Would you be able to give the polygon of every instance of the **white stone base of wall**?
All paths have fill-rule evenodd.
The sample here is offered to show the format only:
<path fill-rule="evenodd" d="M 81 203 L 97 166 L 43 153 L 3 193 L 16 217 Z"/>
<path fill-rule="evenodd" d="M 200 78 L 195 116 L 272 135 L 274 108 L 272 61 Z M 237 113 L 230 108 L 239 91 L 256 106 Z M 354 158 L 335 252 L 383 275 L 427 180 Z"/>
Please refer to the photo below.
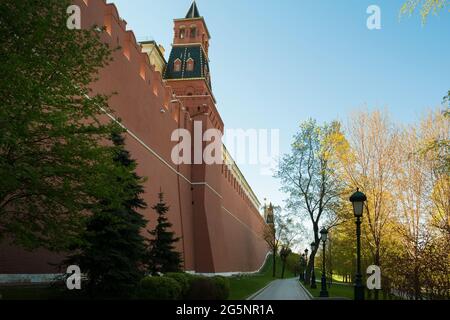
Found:
<path fill-rule="evenodd" d="M 241 272 L 237 271 L 237 272 L 217 273 L 197 273 L 194 271 L 187 271 L 187 273 L 199 275 L 208 277 L 221 276 L 226 277 L 230 277 L 242 275 L 251 275 L 259 273 L 262 270 L 266 263 L 269 257 L 271 257 L 271 252 L 268 252 L 264 261 L 260 268 L 258 270 L 250 272 Z"/>
<path fill-rule="evenodd" d="M 62 274 L 0 274 L 0 284 L 19 284 L 21 285 L 32 284 L 49 283 L 61 278 Z"/>
<path fill-rule="evenodd" d="M 26 284 L 34 285 L 39 284 L 50 283 L 61 279 L 64 274 L 0 274 L 0 284 L 7 284 L 28 285 Z M 268 259 L 271 255 L 270 251 L 266 256 L 266 258 L 260 269 L 252 272 L 239 272 L 217 273 L 197 273 L 194 271 L 187 271 L 187 273 L 201 275 L 209 277 L 220 276 L 229 277 L 239 275 L 250 275 L 254 274 L 259 273 L 266 263 Z"/>

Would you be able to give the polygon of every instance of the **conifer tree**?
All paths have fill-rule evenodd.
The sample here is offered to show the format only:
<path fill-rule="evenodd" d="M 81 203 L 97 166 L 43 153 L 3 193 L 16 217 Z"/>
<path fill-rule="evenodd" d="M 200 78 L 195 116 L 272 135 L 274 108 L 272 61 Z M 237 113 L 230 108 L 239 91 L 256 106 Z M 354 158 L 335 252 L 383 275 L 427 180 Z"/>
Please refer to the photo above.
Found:
<path fill-rule="evenodd" d="M 144 191 L 142 185 L 143 180 L 135 173 L 136 161 L 131 159 L 129 152 L 124 149 L 124 139 L 121 135 L 115 134 L 111 138 L 117 149 L 114 161 L 125 173 L 117 177 L 117 181 L 128 194 L 121 204 L 116 206 L 105 199 L 103 203 L 105 209 L 93 213 L 88 219 L 86 229 L 81 238 L 81 245 L 77 248 L 80 253 L 70 257 L 68 263 L 79 265 L 83 274 L 88 276 L 87 288 L 88 292 L 92 297 L 101 298 L 127 297 L 132 296 L 137 285 L 143 276 L 142 266 L 144 262 L 145 252 L 145 239 L 141 234 L 141 230 L 145 227 L 147 222 L 140 213 L 135 210 L 144 209 L 148 206 L 140 196 Z"/>
<path fill-rule="evenodd" d="M 175 237 L 175 233 L 168 230 L 173 226 L 167 219 L 166 215 L 169 210 L 169 208 L 164 201 L 164 195 L 161 191 L 159 195 L 159 202 L 151 209 L 155 210 L 158 215 L 157 224 L 154 230 L 149 232 L 153 239 L 149 241 L 148 263 L 149 265 L 149 270 L 154 276 L 158 273 L 179 272 L 181 268 L 180 266 L 182 262 L 181 254 L 175 251 L 175 243 L 181 239 Z"/>

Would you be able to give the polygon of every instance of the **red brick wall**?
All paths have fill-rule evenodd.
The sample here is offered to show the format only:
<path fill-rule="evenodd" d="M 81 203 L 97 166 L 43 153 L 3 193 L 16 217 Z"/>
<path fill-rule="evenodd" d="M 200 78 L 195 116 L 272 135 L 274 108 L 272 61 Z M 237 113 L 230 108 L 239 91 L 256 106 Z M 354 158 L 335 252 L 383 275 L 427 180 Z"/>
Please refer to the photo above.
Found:
<path fill-rule="evenodd" d="M 100 72 L 99 81 L 92 86 L 94 92 L 109 94 L 116 91 L 109 104 L 114 111 L 114 117 L 122 119 L 123 125 L 131 132 L 127 136 L 127 148 L 138 162 L 138 174 L 147 177 L 144 198 L 150 208 L 141 213 L 150 221 L 148 228 L 153 228 L 157 216 L 150 207 L 156 203 L 159 191 L 164 190 L 166 203 L 170 206 L 169 217 L 175 231 L 182 239 L 178 245 L 178 250 L 183 253 L 186 270 L 207 273 L 238 272 L 251 272 L 260 268 L 268 250 L 260 235 L 264 222 L 256 208 L 233 188 L 222 172 L 222 166 L 196 166 L 184 165 L 177 167 L 171 161 L 171 151 L 175 144 L 170 139 L 172 132 L 178 128 L 186 128 L 192 131 L 192 121 L 181 112 L 179 104 L 171 103 L 172 89 L 163 82 L 160 75 L 149 63 L 148 57 L 142 53 L 133 33 L 126 30 L 125 23 L 120 20 L 116 7 L 101 0 L 76 0 L 82 11 L 82 24 L 83 28 L 107 23 L 110 34 L 103 34 L 103 40 L 113 46 L 120 45 L 124 50 L 114 52 L 114 60 L 110 65 Z M 0 274 L 29 273 L 53 273 L 58 271 L 46 263 L 57 261 L 60 257 L 41 250 L 31 254 L 2 244 L 0 248 Z M 208 119 L 201 120 L 210 128 L 223 125 L 220 119 Z M 162 107 L 167 112 L 161 113 Z"/>

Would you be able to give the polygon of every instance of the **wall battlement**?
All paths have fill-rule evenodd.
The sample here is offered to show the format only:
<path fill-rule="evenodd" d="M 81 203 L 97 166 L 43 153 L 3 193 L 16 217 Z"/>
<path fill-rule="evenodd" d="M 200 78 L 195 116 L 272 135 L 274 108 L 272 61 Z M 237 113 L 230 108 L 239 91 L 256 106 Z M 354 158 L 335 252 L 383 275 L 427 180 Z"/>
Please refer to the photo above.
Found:
<path fill-rule="evenodd" d="M 144 82 L 148 84 L 154 95 L 164 97 L 164 101 L 163 105 L 170 113 L 174 121 L 178 123 L 178 116 L 180 105 L 172 102 L 175 95 L 171 87 L 162 79 L 162 75 L 151 65 L 148 55 L 142 52 L 142 47 L 136 39 L 133 31 L 126 29 L 127 25 L 126 21 L 120 17 L 118 10 L 114 3 L 106 3 L 106 0 L 81 0 L 80 5 L 86 7 L 83 9 L 89 9 L 89 5 L 95 4 L 101 6 L 96 10 L 101 10 L 105 13 L 104 18 L 104 25 L 106 28 L 106 32 L 110 37 L 109 41 L 112 45 L 113 38 L 117 40 L 116 46 L 121 48 L 122 54 L 129 60 L 131 69 L 134 65 L 139 64 L 139 68 L 136 73 Z M 246 197 L 246 201 L 251 202 L 258 211 L 261 205 L 253 191 L 238 167 L 224 146 L 223 154 L 224 164 L 223 171 L 225 178 L 230 180 L 238 193 Z M 216 108 L 209 115 L 215 127 L 222 128 L 222 132 L 224 125 Z M 193 121 L 192 117 L 187 117 L 189 122 Z M 90 27 L 87 24 L 82 27 Z M 187 97 L 195 98 L 192 95 Z"/>
<path fill-rule="evenodd" d="M 106 31 L 101 36 L 101 40 L 118 50 L 113 52 L 113 60 L 99 72 L 97 81 L 91 85 L 94 94 L 109 94 L 116 92 L 110 99 L 109 104 L 113 113 L 103 120 L 119 119 L 126 130 L 126 147 L 138 164 L 137 174 L 148 178 L 144 185 L 145 192 L 142 196 L 149 207 L 140 213 L 149 221 L 147 229 L 151 230 L 156 222 L 156 215 L 151 208 L 158 200 L 158 194 L 162 189 L 170 209 L 168 217 L 173 224 L 173 230 L 181 239 L 177 246 L 183 257 L 185 270 L 202 273 L 221 273 L 252 272 L 260 269 L 265 260 L 268 250 L 261 233 L 266 224 L 259 211 L 259 201 L 237 166 L 228 154 L 224 153 L 225 165 L 175 165 L 171 160 L 172 151 L 177 143 L 170 140 L 174 130 L 182 128 L 193 133 L 194 121 L 202 121 L 204 129 L 217 128 L 223 130 L 224 126 L 212 96 L 203 94 L 199 96 L 175 94 L 188 92 L 192 81 L 168 81 L 151 65 L 148 55 L 144 53 L 133 32 L 126 29 L 127 23 L 120 17 L 115 4 L 107 4 L 105 0 L 73 0 L 81 9 L 82 29 L 94 26 L 106 26 Z M 41 250 L 31 253 L 4 243 L 0 245 L 0 275 L 37 274 L 53 274 L 58 272 L 52 264 L 58 263 L 63 258 Z M 196 116 L 192 113 L 204 103 L 209 111 Z"/>

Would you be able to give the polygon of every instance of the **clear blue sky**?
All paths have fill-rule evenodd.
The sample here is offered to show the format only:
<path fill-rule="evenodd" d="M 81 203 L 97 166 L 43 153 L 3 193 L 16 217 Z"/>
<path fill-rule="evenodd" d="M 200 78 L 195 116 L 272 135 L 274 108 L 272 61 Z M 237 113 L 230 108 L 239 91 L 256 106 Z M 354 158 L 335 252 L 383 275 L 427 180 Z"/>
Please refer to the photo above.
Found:
<path fill-rule="evenodd" d="M 281 152 L 289 152 L 291 139 L 300 122 L 310 117 L 323 121 L 338 119 L 345 121 L 351 111 L 366 105 L 370 108 L 388 108 L 393 118 L 398 122 L 415 122 L 425 110 L 439 106 L 445 93 L 450 89 L 450 13 L 443 11 L 436 17 L 430 17 L 426 25 L 422 26 L 419 16 L 399 18 L 399 10 L 404 0 L 197 0 L 200 14 L 204 16 L 212 36 L 210 54 L 213 89 L 218 102 L 218 107 L 227 128 L 269 128 L 281 129 Z M 166 58 L 170 51 L 173 35 L 173 19 L 184 17 L 190 5 L 191 0 L 114 0 L 120 14 L 128 23 L 128 27 L 134 31 L 138 40 L 153 39 L 166 47 Z M 266 197 L 277 204 L 282 204 L 284 196 L 279 190 L 279 184 L 273 177 L 261 176 L 258 167 L 242 166 L 242 170 L 261 201 Z M 382 30 L 372 32 L 366 28 L 367 7 L 373 4 L 379 5 L 382 13 Z"/>

